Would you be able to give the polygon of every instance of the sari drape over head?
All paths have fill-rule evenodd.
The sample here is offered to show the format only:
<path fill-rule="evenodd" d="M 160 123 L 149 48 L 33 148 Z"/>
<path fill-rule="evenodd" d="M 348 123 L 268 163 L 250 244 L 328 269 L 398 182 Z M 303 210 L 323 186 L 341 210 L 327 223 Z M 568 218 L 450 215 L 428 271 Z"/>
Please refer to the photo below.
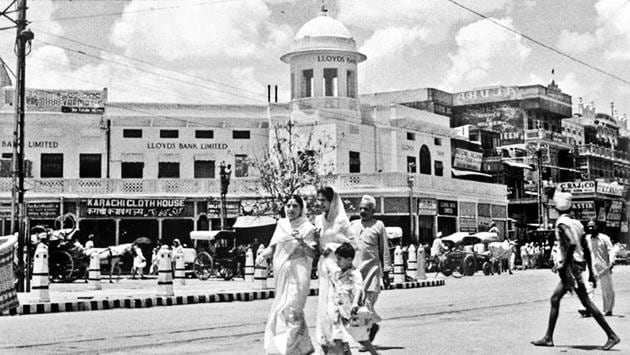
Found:
<path fill-rule="evenodd" d="M 265 251 L 267 255 L 273 253 L 273 264 L 275 283 L 275 297 L 265 329 L 264 344 L 265 354 L 310 354 L 314 352 L 304 314 L 304 308 L 310 289 L 310 279 L 313 260 L 315 240 L 314 235 L 314 226 L 305 218 L 305 208 L 303 208 L 302 215 L 292 220 L 285 218 L 279 220 L 269 246 Z"/>
<path fill-rule="evenodd" d="M 339 269 L 336 263 L 334 252 L 341 243 L 348 242 L 355 246 L 354 238 L 351 233 L 350 223 L 343 206 L 343 203 L 338 193 L 333 189 L 334 193 L 330 208 L 328 212 L 320 215 L 315 218 L 315 227 L 320 230 L 319 237 L 319 244 L 322 254 L 318 263 L 319 289 L 318 308 L 316 330 L 318 341 L 320 345 L 331 346 L 334 340 L 334 334 L 338 333 L 333 331 L 333 327 L 339 327 L 339 324 L 335 324 L 336 318 L 334 303 L 335 294 L 331 279 Z M 327 249 L 329 251 L 326 256 Z"/>

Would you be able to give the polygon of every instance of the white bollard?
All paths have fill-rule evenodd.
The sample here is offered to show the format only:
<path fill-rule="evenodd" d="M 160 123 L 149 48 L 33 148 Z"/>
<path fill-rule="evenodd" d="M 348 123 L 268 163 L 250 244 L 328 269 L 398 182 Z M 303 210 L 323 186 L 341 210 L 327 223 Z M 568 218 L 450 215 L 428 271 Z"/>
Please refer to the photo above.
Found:
<path fill-rule="evenodd" d="M 258 284 L 259 289 L 267 289 L 267 276 L 268 272 L 267 269 L 268 265 L 266 260 L 263 260 L 263 262 L 255 265 L 254 275 L 254 279 Z M 257 257 L 262 254 L 265 248 L 263 244 L 261 244 L 258 249 L 257 253 Z"/>
<path fill-rule="evenodd" d="M 421 246 L 423 245 L 419 245 L 417 252 L 417 280 L 425 280 L 426 278 L 426 268 L 425 263 L 426 265 L 425 249 Z"/>
<path fill-rule="evenodd" d="M 37 297 L 34 301 L 38 302 L 50 302 L 49 285 L 49 261 L 48 248 L 44 243 L 39 243 L 37 246 L 34 257 L 32 279 L 32 289 Z"/>
<path fill-rule="evenodd" d="M 158 295 L 163 296 L 174 296 L 172 274 L 172 260 L 171 262 L 172 252 L 168 247 L 164 244 L 158 252 Z"/>
<path fill-rule="evenodd" d="M 184 253 L 180 252 L 175 254 L 175 272 L 174 277 L 178 284 L 181 285 L 185 285 L 186 272 L 185 267 Z"/>
<path fill-rule="evenodd" d="M 408 249 L 407 267 L 406 274 L 411 279 L 415 280 L 417 276 L 417 257 L 415 245 L 411 244 Z"/>
<path fill-rule="evenodd" d="M 100 255 L 97 253 L 93 253 L 90 257 L 90 261 L 88 271 L 88 279 L 89 289 L 96 290 L 101 290 L 102 288 L 101 282 L 100 263 Z"/>
<path fill-rule="evenodd" d="M 244 271 L 244 281 L 247 282 L 254 282 L 254 258 L 253 253 L 251 248 L 247 248 L 246 255 Z"/>
<path fill-rule="evenodd" d="M 393 269 L 394 279 L 394 283 L 404 283 L 405 280 L 404 275 L 404 265 L 402 249 L 401 248 L 399 244 L 395 249 L 394 254 L 394 262 Z"/>

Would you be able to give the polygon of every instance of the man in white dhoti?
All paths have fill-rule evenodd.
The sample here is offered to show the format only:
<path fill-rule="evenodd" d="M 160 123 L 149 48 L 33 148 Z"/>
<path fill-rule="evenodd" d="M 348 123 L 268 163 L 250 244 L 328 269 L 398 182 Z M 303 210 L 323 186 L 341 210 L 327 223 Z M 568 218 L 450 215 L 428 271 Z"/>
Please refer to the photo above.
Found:
<path fill-rule="evenodd" d="M 601 290 L 603 299 L 603 311 L 606 316 L 612 316 L 615 298 L 612 281 L 612 272 L 615 256 L 612 243 L 610 237 L 605 234 L 599 232 L 595 221 L 592 220 L 587 223 L 587 233 L 586 238 L 592 253 L 592 259 L 595 276 L 601 286 Z M 594 303 L 595 288 L 587 286 L 589 296 Z M 584 316 L 590 316 L 590 313 L 584 309 L 578 311 Z"/>
<path fill-rule="evenodd" d="M 375 336 L 379 329 L 378 323 L 381 319 L 375 311 L 374 306 L 378 298 L 380 291 L 381 279 L 391 271 L 391 258 L 387 242 L 387 235 L 384 223 L 374 218 L 374 214 L 376 206 L 376 201 L 374 197 L 367 195 L 362 197 L 359 207 L 361 219 L 352 221 L 351 224 L 351 230 L 356 239 L 357 245 L 357 251 L 354 261 L 354 265 L 361 273 L 364 280 L 365 301 L 365 305 L 373 314 L 374 323 L 371 328 L 369 334 L 370 341 L 373 341 Z"/>

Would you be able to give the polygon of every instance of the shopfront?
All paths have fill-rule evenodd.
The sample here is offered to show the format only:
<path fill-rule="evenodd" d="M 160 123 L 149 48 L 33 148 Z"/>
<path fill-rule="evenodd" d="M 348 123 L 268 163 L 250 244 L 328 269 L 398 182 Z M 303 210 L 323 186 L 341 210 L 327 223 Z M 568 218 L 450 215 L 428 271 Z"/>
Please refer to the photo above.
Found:
<path fill-rule="evenodd" d="M 438 206 L 437 228 L 438 232 L 441 232 L 443 236 L 446 236 L 455 233 L 457 230 L 458 202 L 454 200 L 437 200 Z"/>
<path fill-rule="evenodd" d="M 425 244 L 431 244 L 433 239 L 435 235 L 434 228 L 435 224 L 435 220 L 437 213 L 437 200 L 433 199 L 423 198 L 418 198 L 418 226 L 420 243 Z"/>

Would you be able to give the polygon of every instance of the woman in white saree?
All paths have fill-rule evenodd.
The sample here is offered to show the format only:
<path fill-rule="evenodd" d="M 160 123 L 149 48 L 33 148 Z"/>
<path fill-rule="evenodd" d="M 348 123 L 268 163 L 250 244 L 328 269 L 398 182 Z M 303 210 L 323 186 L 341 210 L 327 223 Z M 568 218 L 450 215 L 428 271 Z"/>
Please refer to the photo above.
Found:
<path fill-rule="evenodd" d="M 289 354 L 293 355 L 312 354 L 314 350 L 308 331 L 304 314 L 304 308 L 310 289 L 310 279 L 312 266 L 316 245 L 313 226 L 306 217 L 306 210 L 302 198 L 294 195 L 289 198 L 285 205 L 286 218 L 279 220 L 269 245 L 258 259 L 256 263 L 273 256 L 273 263 L 275 283 L 275 297 L 265 329 L 264 342 L 265 354 Z"/>
<path fill-rule="evenodd" d="M 338 326 L 335 322 L 334 293 L 330 278 L 338 268 L 334 252 L 341 243 L 348 242 L 355 247 L 354 239 L 351 234 L 350 223 L 344 209 L 342 201 L 338 193 L 332 187 L 328 186 L 317 191 L 317 202 L 324 213 L 315 217 L 315 226 L 319 234 L 319 244 L 321 255 L 318 264 L 319 287 L 318 308 L 316 330 L 318 342 L 325 354 L 333 347 L 335 338 L 339 332 L 332 330 Z"/>

